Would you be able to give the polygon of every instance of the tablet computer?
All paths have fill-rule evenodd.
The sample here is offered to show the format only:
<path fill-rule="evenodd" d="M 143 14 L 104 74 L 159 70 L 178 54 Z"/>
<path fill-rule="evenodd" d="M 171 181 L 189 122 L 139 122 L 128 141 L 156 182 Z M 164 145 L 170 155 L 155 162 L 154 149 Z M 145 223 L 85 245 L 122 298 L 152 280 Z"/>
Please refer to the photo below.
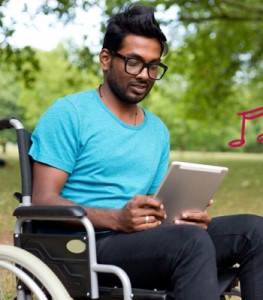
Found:
<path fill-rule="evenodd" d="M 169 168 L 167 173 L 154 196 L 163 202 L 165 210 L 167 214 L 167 219 L 162 222 L 165 223 L 173 223 L 174 217 L 180 215 L 183 211 L 190 210 L 204 210 L 207 206 L 209 200 L 211 200 L 219 185 L 228 171 L 227 167 L 209 165 L 174 161 Z"/>

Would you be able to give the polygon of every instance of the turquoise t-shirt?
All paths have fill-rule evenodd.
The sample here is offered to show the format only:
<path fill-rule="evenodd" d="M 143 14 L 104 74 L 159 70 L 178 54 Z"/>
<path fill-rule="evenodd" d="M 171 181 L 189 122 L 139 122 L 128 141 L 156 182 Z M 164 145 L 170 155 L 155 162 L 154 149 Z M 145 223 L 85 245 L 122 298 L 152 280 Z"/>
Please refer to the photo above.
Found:
<path fill-rule="evenodd" d="M 116 117 L 99 98 L 95 89 L 67 96 L 56 101 L 41 117 L 32 136 L 32 145 L 30 153 L 34 160 L 62 170 L 69 174 L 65 185 L 61 193 L 62 196 L 81 205 L 99 208 L 122 208 L 135 194 L 154 194 L 167 170 L 169 158 L 169 135 L 166 127 L 159 118 L 144 110 L 145 118 L 143 123 L 137 126 L 128 125 Z"/>

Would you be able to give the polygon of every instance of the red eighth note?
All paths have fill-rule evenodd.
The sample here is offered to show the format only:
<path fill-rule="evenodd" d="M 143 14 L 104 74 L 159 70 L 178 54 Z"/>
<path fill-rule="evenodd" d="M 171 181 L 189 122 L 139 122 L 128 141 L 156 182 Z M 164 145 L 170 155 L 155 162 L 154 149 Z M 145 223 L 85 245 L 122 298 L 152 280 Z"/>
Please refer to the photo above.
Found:
<path fill-rule="evenodd" d="M 233 148 L 240 147 L 244 145 L 245 143 L 245 131 L 246 121 L 249 120 L 253 120 L 262 116 L 263 116 L 263 107 L 260 107 L 258 108 L 242 112 L 239 112 L 236 114 L 242 117 L 241 130 L 241 135 L 239 139 L 235 139 L 229 142 L 228 145 Z M 263 134 L 261 134 L 257 136 L 257 141 L 261 143 L 263 142 Z"/>

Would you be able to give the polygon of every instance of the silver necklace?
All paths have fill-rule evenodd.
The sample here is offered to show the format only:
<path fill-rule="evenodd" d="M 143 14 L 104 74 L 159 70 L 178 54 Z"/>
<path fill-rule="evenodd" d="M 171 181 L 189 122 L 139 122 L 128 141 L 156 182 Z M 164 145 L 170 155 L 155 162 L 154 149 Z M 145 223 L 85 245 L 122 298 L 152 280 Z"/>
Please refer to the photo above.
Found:
<path fill-rule="evenodd" d="M 136 105 L 136 111 L 134 113 L 134 124 L 132 125 L 136 126 L 137 122 L 138 108 Z M 105 104 L 105 102 L 103 101 L 103 97 L 101 89 L 102 88 L 102 84 L 100 84 L 98 89 L 100 97 Z"/>

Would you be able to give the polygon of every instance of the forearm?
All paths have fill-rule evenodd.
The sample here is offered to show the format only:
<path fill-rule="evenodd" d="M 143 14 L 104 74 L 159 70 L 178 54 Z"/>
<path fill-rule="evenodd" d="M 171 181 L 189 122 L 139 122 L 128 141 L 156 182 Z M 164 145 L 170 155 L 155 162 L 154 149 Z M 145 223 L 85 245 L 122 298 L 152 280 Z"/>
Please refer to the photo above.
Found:
<path fill-rule="evenodd" d="M 120 210 L 118 209 L 102 209 L 87 207 L 84 208 L 86 209 L 88 216 L 89 220 L 92 222 L 93 226 L 97 229 L 108 229 L 116 231 L 121 231 L 121 228 L 119 222 L 119 216 Z"/>
<path fill-rule="evenodd" d="M 102 229 L 119 230 L 118 220 L 118 216 L 119 210 L 115 209 L 100 209 L 88 207 L 83 206 L 83 207 L 86 211 L 89 219 L 92 223 L 95 229 Z M 33 195 L 32 200 L 32 204 L 35 205 L 41 205 L 54 206 L 58 205 L 67 206 L 74 206 L 79 204 L 64 198 L 54 193 L 55 194 L 44 195 L 46 196 L 37 195 L 39 196 Z"/>

